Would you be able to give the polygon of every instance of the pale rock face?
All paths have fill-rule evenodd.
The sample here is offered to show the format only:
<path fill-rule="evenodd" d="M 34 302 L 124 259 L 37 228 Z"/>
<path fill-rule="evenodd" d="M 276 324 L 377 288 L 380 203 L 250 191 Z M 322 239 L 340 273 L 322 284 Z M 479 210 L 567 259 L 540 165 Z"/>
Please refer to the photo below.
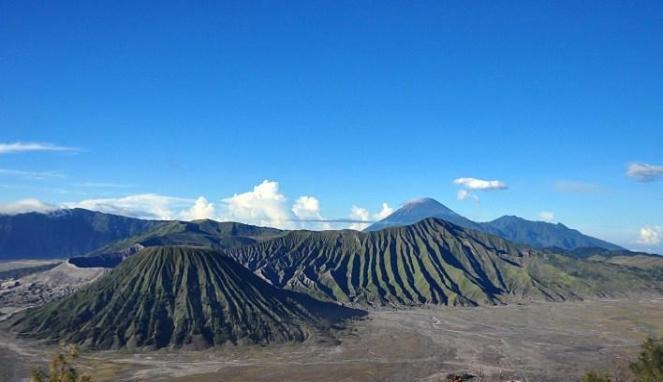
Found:
<path fill-rule="evenodd" d="M 66 296 L 96 280 L 110 270 L 106 268 L 79 268 L 65 261 L 55 267 L 48 270 L 27 275 L 16 280 L 4 282 L 0 288 L 0 305 L 6 310 L 19 310 L 33 306 L 38 306 L 57 298 Z"/>

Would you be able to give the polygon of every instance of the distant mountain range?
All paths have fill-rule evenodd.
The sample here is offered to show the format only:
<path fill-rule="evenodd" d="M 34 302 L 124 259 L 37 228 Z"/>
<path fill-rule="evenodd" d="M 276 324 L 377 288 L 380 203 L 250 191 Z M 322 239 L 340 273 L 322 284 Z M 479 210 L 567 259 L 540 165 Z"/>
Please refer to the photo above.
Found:
<path fill-rule="evenodd" d="M 96 212 L 78 208 L 74 209 L 59 210 L 49 213 L 25 213 L 13 215 L 0 215 L 0 260 L 7 259 L 31 259 L 66 258 L 85 254 L 107 244 L 145 232 L 164 223 L 160 221 L 150 221 Z"/>
<path fill-rule="evenodd" d="M 220 249 L 241 245 L 253 244 L 261 238 L 269 238 L 279 235 L 284 231 L 268 227 L 260 227 L 234 222 L 219 222 L 211 220 L 198 220 L 190 222 L 146 220 L 109 214 L 81 209 L 69 209 L 45 213 L 27 213 L 12 215 L 0 215 L 0 259 L 39 259 L 80 257 L 84 255 L 90 257 L 103 256 L 96 259 L 99 263 L 90 263 L 91 260 L 73 260 L 73 262 L 87 262 L 85 266 L 115 266 L 122 258 L 134 253 L 140 248 L 162 245 L 189 245 Z"/>
<path fill-rule="evenodd" d="M 660 291 L 661 275 L 634 268 L 628 268 L 602 262 L 593 262 L 559 254 L 543 252 L 515 245 L 494 235 L 460 227 L 441 219 L 429 218 L 408 226 L 389 228 L 374 232 L 342 231 L 294 231 L 277 238 L 252 245 L 225 250 L 227 254 L 275 286 L 303 292 L 320 299 L 349 303 L 376 305 L 410 305 L 423 304 L 468 305 L 493 304 L 534 300 L 550 300 L 557 301 L 595 296 L 618 296 L 634 291 Z"/>
<path fill-rule="evenodd" d="M 229 343 L 233 344 L 302 341 L 316 331 L 323 330 L 344 319 L 364 316 L 365 312 L 315 300 L 309 296 L 275 288 L 257 277 L 241 265 L 211 249 L 184 247 L 155 247 L 140 251 L 95 283 L 65 298 L 19 314 L 4 324 L 19 335 L 81 345 L 97 349 L 128 348 L 145 348 L 156 349 L 165 347 L 198 349 Z"/>
<path fill-rule="evenodd" d="M 69 262 L 75 265 L 85 267 L 113 267 L 129 256 L 134 254 L 143 248 L 147 247 L 180 245 L 209 248 L 217 250 L 252 244 L 285 234 L 285 232 L 275 228 L 254 226 L 235 222 L 219 222 L 205 219 L 188 222 L 178 221 L 170 221 L 157 225 L 153 228 L 141 234 L 111 243 L 82 256 L 70 258 Z"/>
<path fill-rule="evenodd" d="M 369 226 L 365 231 L 376 231 L 389 227 L 409 225 L 430 217 L 442 219 L 465 228 L 473 229 L 497 235 L 507 240 L 537 248 L 555 247 L 565 250 L 573 250 L 578 248 L 587 247 L 601 248 L 611 250 L 624 250 L 617 245 L 583 234 L 577 230 L 571 229 L 560 223 L 555 224 L 538 221 L 532 221 L 514 216 L 504 216 L 489 222 L 474 222 L 458 214 L 432 198 L 420 198 L 409 202 L 387 217 Z"/>
<path fill-rule="evenodd" d="M 152 221 L 108 214 L 81 209 L 71 209 L 44 213 L 28 213 L 13 215 L 0 215 L 0 259 L 73 258 L 84 256 L 88 259 L 72 259 L 72 263 L 84 266 L 115 266 L 124 258 L 142 248 L 163 245 L 189 245 L 219 249 L 248 245 L 283 235 L 288 232 L 273 228 L 253 226 L 234 222 L 218 222 L 210 220 L 202 220 L 189 222 L 175 221 Z M 562 225 L 527 220 L 513 216 L 505 216 L 490 222 L 474 222 L 460 215 L 433 199 L 423 198 L 408 203 L 386 218 L 368 227 L 365 231 L 377 231 L 389 227 L 410 225 L 430 217 L 441 219 L 462 227 L 493 234 L 513 242 L 536 248 L 558 248 L 566 251 L 585 247 L 600 248 L 611 250 L 624 250 L 618 246 L 586 235 Z"/>

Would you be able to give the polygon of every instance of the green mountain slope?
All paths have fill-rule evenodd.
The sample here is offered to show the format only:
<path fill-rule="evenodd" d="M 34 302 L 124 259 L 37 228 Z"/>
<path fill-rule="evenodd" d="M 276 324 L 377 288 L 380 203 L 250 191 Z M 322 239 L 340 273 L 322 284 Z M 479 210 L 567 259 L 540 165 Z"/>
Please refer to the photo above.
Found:
<path fill-rule="evenodd" d="M 11 320 L 11 329 L 21 335 L 79 344 L 95 348 L 180 347 L 202 348 L 227 343 L 263 343 L 305 340 L 313 331 L 324 328 L 336 321 L 363 314 L 363 312 L 315 300 L 307 296 L 277 289 L 260 279 L 232 260 L 212 250 L 186 247 L 157 247 L 143 250 L 125 261 L 115 269 L 98 281 L 68 297 L 28 311 Z"/>
<path fill-rule="evenodd" d="M 112 242 L 136 235 L 147 231 L 162 224 L 160 221 L 151 221 L 132 218 L 79 209 L 53 211 L 49 213 L 26 213 L 14 215 L 0 215 L 0 259 L 61 258 L 79 256 Z"/>
<path fill-rule="evenodd" d="M 274 228 L 255 226 L 233 222 L 219 222 L 211 220 L 197 220 L 192 222 L 176 221 L 169 221 L 159 225 L 148 231 L 132 237 L 111 243 L 95 250 L 83 256 L 70 259 L 71 263 L 78 266 L 87 267 L 93 266 L 100 267 L 113 267 L 117 265 L 124 259 L 134 254 L 139 250 L 146 247 L 181 245 L 220 249 L 230 248 L 238 246 L 254 244 L 260 241 L 277 237 L 285 232 Z"/>
<path fill-rule="evenodd" d="M 492 235 L 473 230 L 468 230 L 439 219 L 427 219 L 413 225 L 386 229 L 374 232 L 340 231 L 293 231 L 282 237 L 250 246 L 227 250 L 229 255 L 274 285 L 308 293 L 318 298 L 349 303 L 380 305 L 389 304 L 402 305 L 425 304 L 462 305 L 495 304 L 529 300 L 551 300 L 556 301 L 596 296 L 614 296 L 645 291 L 660 293 L 662 283 L 658 276 L 646 271 L 609 264 L 592 262 L 561 255 L 546 253 L 518 246 Z"/>

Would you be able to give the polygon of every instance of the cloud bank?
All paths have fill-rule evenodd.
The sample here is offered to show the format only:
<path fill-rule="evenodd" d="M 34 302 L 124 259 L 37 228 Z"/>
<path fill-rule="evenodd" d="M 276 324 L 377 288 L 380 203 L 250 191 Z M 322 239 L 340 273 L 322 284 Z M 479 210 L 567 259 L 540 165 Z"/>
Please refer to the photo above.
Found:
<path fill-rule="evenodd" d="M 82 208 L 107 213 L 146 219 L 159 219 L 164 220 L 175 219 L 181 214 L 181 210 L 190 206 L 194 201 L 190 199 L 147 193 L 133 195 L 117 198 L 111 198 L 89 199 L 76 202 L 64 203 L 63 206 L 67 208 Z"/>
<path fill-rule="evenodd" d="M 320 200 L 314 196 L 308 195 L 302 195 L 295 199 L 294 203 L 280 191 L 279 182 L 269 180 L 265 180 L 250 191 L 238 194 L 222 199 L 221 210 L 216 220 L 238 221 L 249 224 L 275 227 L 285 229 L 292 229 L 303 228 L 324 230 L 329 229 L 346 228 L 360 230 L 366 227 L 375 220 L 379 220 L 393 213 L 393 209 L 386 203 L 382 203 L 381 210 L 373 214 L 365 208 L 352 206 L 348 219 L 330 218 L 325 217 L 322 211 Z"/>
<path fill-rule="evenodd" d="M 9 203 L 0 203 L 0 214 L 7 214 L 11 215 L 30 212 L 36 212 L 45 213 L 53 211 L 58 209 L 58 206 L 46 203 L 34 198 L 27 198 L 15 202 Z"/>
<path fill-rule="evenodd" d="M 335 229 L 348 228 L 361 230 L 376 220 L 383 219 L 395 211 L 386 203 L 381 203 L 381 210 L 371 213 L 368 209 L 353 205 L 347 218 L 328 218 L 323 215 L 320 200 L 312 195 L 301 195 L 292 202 L 281 192 L 278 181 L 264 180 L 250 190 L 222 198 L 217 202 L 212 202 L 202 195 L 195 199 L 145 193 L 109 198 L 94 198 L 55 205 L 44 203 L 36 199 L 27 199 L 11 203 L 0 204 L 0 213 L 13 214 L 28 212 L 46 212 L 61 208 L 82 208 L 107 213 L 145 219 L 174 220 L 187 220 L 210 219 L 221 221 L 235 221 L 253 225 L 268 226 L 284 229 Z M 101 184 L 94 183 L 94 187 Z"/>

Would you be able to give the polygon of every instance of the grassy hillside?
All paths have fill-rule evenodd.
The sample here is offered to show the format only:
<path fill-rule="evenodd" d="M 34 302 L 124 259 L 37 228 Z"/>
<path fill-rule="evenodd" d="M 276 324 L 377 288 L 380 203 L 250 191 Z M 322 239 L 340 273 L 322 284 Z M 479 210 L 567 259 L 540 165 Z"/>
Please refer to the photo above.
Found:
<path fill-rule="evenodd" d="M 515 245 L 493 235 L 462 228 L 441 220 L 430 218 L 410 226 L 390 228 L 375 232 L 339 231 L 314 232 L 310 231 L 292 231 L 282 237 L 245 247 L 234 248 L 227 251 L 229 255 L 274 285 L 308 293 L 318 298 L 349 303 L 376 305 L 394 304 L 399 305 L 433 304 L 454 305 L 498 304 L 516 301 L 539 300 L 557 301 L 595 296 L 615 296 L 644 291 L 658 293 L 662 286 L 660 276 L 650 272 L 611 264 L 591 262 L 557 254 L 545 253 Z"/>
<path fill-rule="evenodd" d="M 28 311 L 13 319 L 10 325 L 20 335 L 74 343 L 95 348 L 180 347 L 202 348 L 227 343 L 264 343 L 305 340 L 313 331 L 326 327 L 336 321 L 355 316 L 361 316 L 363 312 L 317 301 L 307 296 L 277 289 L 263 281 L 229 258 L 209 249 L 182 247 L 157 247 L 144 250 L 128 259 L 100 280 L 68 297 Z"/>
<path fill-rule="evenodd" d="M 284 231 L 273 228 L 255 226 L 233 222 L 219 222 L 211 220 L 198 220 L 190 222 L 176 221 L 165 222 L 144 233 L 108 244 L 89 253 L 84 256 L 70 259 L 70 262 L 78 266 L 87 267 L 115 267 L 124 259 L 134 254 L 140 249 L 148 247 L 182 245 L 218 249 L 222 249 L 253 244 L 263 240 L 274 238 L 284 234 Z"/>
<path fill-rule="evenodd" d="M 234 222 L 220 222 L 206 219 L 188 222 L 182 221 L 169 221 L 150 230 L 135 236 L 108 245 L 91 252 L 90 255 L 120 251 L 125 249 L 136 243 L 146 247 L 176 245 L 182 245 L 206 247 L 216 249 L 227 248 L 242 245 L 252 244 L 264 238 L 275 238 L 284 232 L 274 228 L 256 226 Z"/>

